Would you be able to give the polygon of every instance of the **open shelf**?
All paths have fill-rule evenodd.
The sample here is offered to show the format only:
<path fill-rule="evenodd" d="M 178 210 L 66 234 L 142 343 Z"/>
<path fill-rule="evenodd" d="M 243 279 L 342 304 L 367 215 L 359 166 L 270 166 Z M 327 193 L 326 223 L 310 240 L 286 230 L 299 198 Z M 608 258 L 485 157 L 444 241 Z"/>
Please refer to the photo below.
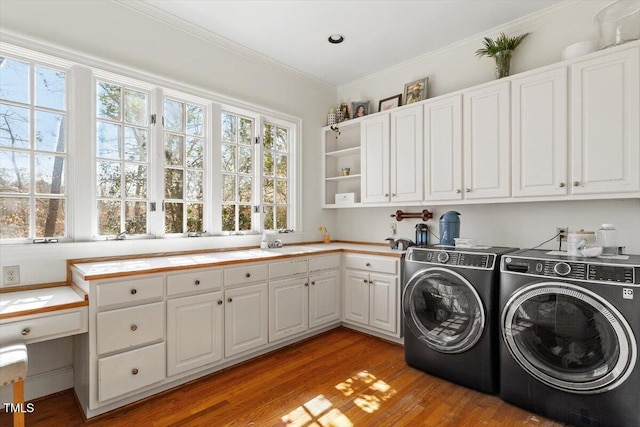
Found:
<path fill-rule="evenodd" d="M 351 147 L 353 148 L 348 148 L 335 151 L 327 152 L 326 155 L 332 157 L 338 158 L 348 156 L 355 155 L 359 155 L 361 150 L 360 147 Z"/>
<path fill-rule="evenodd" d="M 326 177 L 325 180 L 328 181 L 345 181 L 349 180 L 360 179 L 361 175 L 362 174 L 353 174 L 345 176 Z"/>

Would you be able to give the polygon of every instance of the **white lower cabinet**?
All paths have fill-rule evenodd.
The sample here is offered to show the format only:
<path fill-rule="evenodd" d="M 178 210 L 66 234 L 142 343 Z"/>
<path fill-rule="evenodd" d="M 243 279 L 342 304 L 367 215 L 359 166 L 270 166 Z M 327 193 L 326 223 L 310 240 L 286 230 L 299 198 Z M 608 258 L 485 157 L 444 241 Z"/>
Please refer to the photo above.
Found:
<path fill-rule="evenodd" d="M 170 376 L 219 361 L 223 356 L 223 306 L 222 291 L 167 300 L 167 375 Z"/>
<path fill-rule="evenodd" d="M 303 276 L 297 278 L 275 281 L 269 283 L 269 341 L 273 342 L 308 330 L 308 291 L 309 281 L 307 276 Z"/>
<path fill-rule="evenodd" d="M 326 272 L 310 274 L 309 279 L 309 328 L 313 328 L 341 320 L 340 319 L 340 299 L 341 292 L 340 279 L 338 269 Z"/>
<path fill-rule="evenodd" d="M 268 285 L 264 283 L 225 290 L 225 357 L 236 355 L 268 344 Z"/>

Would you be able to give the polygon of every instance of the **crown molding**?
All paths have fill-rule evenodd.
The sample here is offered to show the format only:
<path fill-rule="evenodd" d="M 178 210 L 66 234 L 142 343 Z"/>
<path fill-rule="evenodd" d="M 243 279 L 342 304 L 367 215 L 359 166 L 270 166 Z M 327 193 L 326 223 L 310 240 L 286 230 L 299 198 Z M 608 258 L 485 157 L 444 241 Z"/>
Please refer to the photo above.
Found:
<path fill-rule="evenodd" d="M 141 0 L 136 1 L 120 0 L 110 0 L 116 4 L 131 9 L 163 24 L 168 25 L 235 54 L 252 61 L 269 67 L 305 83 L 325 89 L 336 89 L 335 85 L 310 75 L 273 59 L 254 50 L 250 49 L 194 24 L 165 11 L 157 8 Z"/>

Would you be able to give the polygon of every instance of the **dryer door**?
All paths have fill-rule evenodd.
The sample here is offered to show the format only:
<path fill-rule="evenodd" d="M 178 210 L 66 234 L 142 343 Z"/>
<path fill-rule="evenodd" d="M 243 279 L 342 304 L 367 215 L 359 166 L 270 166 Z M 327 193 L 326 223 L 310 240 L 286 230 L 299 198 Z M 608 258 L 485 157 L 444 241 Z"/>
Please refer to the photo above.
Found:
<path fill-rule="evenodd" d="M 591 291 L 568 283 L 544 282 L 524 287 L 512 296 L 503 309 L 501 326 L 504 342 L 515 360 L 529 373 L 544 383 L 557 389 L 574 393 L 593 394 L 610 390 L 621 384 L 631 372 L 635 364 L 637 351 L 635 338 L 629 325 L 620 313 L 610 303 Z"/>
<path fill-rule="evenodd" d="M 485 311 L 482 301 L 473 286 L 462 276 L 450 270 L 435 267 L 419 271 L 410 278 L 405 288 L 403 299 L 403 310 L 407 325 L 413 334 L 431 348 L 442 353 L 461 353 L 473 347 L 482 335 L 485 325 Z"/>

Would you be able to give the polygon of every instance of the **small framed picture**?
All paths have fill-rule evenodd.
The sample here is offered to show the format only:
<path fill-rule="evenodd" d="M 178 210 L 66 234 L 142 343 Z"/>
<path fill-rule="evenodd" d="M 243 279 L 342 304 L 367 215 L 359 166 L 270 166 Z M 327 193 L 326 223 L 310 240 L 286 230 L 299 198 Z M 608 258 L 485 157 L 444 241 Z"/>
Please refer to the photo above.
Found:
<path fill-rule="evenodd" d="M 352 112 L 353 118 L 356 118 L 365 116 L 369 114 L 369 105 L 370 101 L 355 101 L 353 102 L 352 103 Z"/>
<path fill-rule="evenodd" d="M 421 101 L 427 98 L 428 77 L 405 84 L 404 91 L 405 105 Z"/>
<path fill-rule="evenodd" d="M 402 98 L 402 94 L 398 94 L 398 95 L 393 96 L 379 101 L 379 106 L 378 110 L 379 112 L 388 110 L 397 107 L 401 105 Z"/>

